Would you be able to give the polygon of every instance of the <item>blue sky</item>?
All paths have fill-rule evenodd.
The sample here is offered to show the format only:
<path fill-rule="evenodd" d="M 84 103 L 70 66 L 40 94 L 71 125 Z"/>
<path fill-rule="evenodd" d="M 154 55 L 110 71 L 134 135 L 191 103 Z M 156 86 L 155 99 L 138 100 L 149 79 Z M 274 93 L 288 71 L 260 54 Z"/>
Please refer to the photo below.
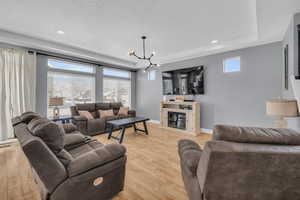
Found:
<path fill-rule="evenodd" d="M 224 65 L 224 72 L 233 72 L 240 71 L 240 57 L 235 57 L 237 58 L 233 58 L 225 60 Z"/>

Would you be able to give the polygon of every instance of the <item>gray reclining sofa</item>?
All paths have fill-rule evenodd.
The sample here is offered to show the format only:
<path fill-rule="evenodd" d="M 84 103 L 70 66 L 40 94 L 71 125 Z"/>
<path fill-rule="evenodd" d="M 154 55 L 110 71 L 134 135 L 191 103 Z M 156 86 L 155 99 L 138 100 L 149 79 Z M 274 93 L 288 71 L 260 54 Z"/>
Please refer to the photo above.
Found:
<path fill-rule="evenodd" d="M 109 199 L 123 190 L 125 173 L 126 155 L 125 156 L 126 149 L 122 145 L 116 144 L 112 144 L 104 145 L 101 143 L 81 134 L 73 124 L 66 124 L 63 125 L 52 122 L 36 113 L 28 112 L 12 120 L 15 135 L 18 139 L 23 150 L 32 168 L 34 178 L 40 189 L 42 200 L 80 200 L 103 199 Z"/>
<path fill-rule="evenodd" d="M 296 200 L 300 199 L 300 133 L 293 130 L 285 129 L 274 129 L 243 127 L 239 127 L 219 125 L 214 128 L 213 140 L 206 143 L 203 150 L 194 142 L 190 140 L 183 140 L 179 141 L 179 153 L 184 184 L 190 200 L 292 200 Z"/>
<path fill-rule="evenodd" d="M 72 122 L 74 123 L 83 134 L 92 136 L 95 135 L 107 132 L 111 129 L 107 126 L 106 121 L 111 120 L 122 119 L 136 116 L 136 112 L 134 110 L 130 110 L 128 111 L 128 115 L 123 115 L 118 113 L 121 106 L 122 107 L 122 103 L 88 103 L 84 104 L 76 104 L 75 106 L 71 106 L 71 114 L 73 118 Z M 110 116 L 104 117 L 99 114 L 98 110 L 113 110 L 114 116 Z M 78 111 L 86 111 L 90 112 L 94 119 L 88 119 L 84 116 L 80 116 Z"/>

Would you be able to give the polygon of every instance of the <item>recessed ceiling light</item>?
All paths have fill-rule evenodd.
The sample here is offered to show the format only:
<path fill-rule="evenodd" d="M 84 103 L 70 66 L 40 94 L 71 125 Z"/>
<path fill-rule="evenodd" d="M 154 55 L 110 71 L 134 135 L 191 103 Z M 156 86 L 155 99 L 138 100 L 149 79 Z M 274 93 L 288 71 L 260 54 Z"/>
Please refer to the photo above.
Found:
<path fill-rule="evenodd" d="M 211 43 L 213 44 L 217 44 L 218 42 L 218 40 L 212 40 Z"/>
<path fill-rule="evenodd" d="M 62 35 L 66 32 L 63 32 L 65 31 L 59 30 L 55 33 Z"/>

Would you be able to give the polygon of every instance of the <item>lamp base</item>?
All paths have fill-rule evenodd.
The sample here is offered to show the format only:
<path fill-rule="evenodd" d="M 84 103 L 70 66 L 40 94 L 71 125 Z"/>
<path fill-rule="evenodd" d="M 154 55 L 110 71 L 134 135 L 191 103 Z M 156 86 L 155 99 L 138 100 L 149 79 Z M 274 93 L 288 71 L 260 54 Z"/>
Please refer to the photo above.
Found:
<path fill-rule="evenodd" d="M 279 128 L 287 128 L 287 120 L 284 119 L 284 118 L 280 118 L 282 119 L 276 120 L 276 127 Z"/>
<path fill-rule="evenodd" d="M 58 119 L 59 117 L 59 112 L 60 112 L 58 107 L 54 107 L 56 108 L 53 108 L 53 118 Z"/>

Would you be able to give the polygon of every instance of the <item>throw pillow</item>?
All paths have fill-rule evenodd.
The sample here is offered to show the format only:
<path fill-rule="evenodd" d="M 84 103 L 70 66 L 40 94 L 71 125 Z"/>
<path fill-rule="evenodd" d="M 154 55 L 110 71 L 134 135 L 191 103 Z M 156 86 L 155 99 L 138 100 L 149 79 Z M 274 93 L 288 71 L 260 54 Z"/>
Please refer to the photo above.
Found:
<path fill-rule="evenodd" d="M 94 118 L 90 112 L 88 111 L 78 111 L 80 116 L 84 116 L 85 117 L 89 120 L 94 119 Z"/>
<path fill-rule="evenodd" d="M 120 107 L 118 114 L 121 115 L 128 115 L 129 107 Z"/>
<path fill-rule="evenodd" d="M 113 110 L 112 109 L 110 110 L 98 110 L 100 117 L 100 118 L 114 116 Z"/>

